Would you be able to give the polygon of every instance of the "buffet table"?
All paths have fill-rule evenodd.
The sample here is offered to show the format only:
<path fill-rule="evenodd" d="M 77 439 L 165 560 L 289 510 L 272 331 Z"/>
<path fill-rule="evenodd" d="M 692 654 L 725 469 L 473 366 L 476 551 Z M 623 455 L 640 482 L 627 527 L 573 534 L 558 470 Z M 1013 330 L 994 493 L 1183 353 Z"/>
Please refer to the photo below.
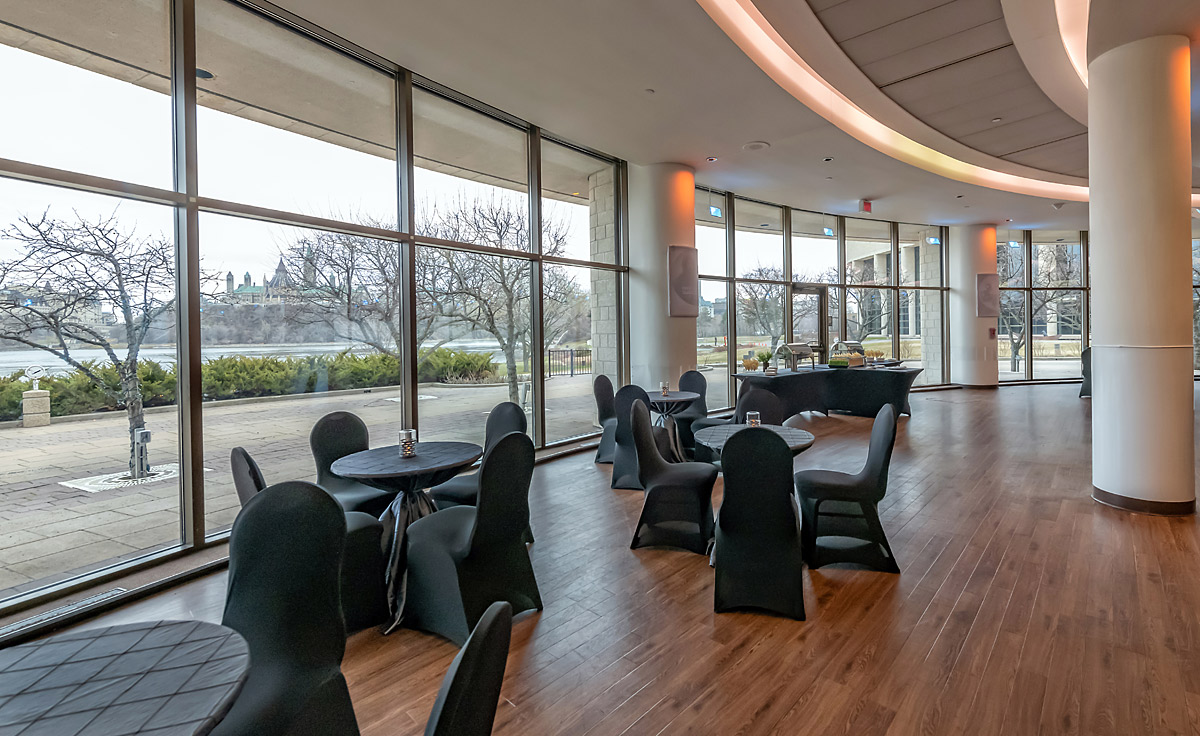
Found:
<path fill-rule="evenodd" d="M 909 403 L 909 391 L 922 368 L 895 367 L 873 368 L 833 368 L 819 364 L 816 368 L 802 368 L 795 370 L 781 370 L 774 376 L 759 372 L 740 372 L 735 374 L 735 378 L 776 395 L 782 401 L 785 418 L 803 411 L 817 411 L 828 414 L 831 410 L 873 418 L 886 402 L 892 404 L 897 413 L 911 414 Z"/>

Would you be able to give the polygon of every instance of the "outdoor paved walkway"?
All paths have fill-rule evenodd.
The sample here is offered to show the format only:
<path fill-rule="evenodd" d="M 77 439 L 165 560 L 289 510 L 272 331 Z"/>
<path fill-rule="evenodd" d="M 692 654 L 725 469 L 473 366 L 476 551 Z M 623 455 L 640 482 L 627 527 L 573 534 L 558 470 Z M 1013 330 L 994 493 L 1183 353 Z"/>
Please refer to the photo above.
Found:
<path fill-rule="evenodd" d="M 180 537 L 179 481 L 167 480 L 94 494 L 62 486 L 59 482 L 127 470 L 127 425 L 124 413 L 111 413 L 83 421 L 57 422 L 46 428 L 0 428 L 0 599 L 93 569 L 177 544 Z M 365 393 L 308 395 L 247 403 L 221 403 L 205 405 L 204 422 L 206 524 L 210 531 L 229 527 L 240 508 L 229 471 L 229 452 L 235 446 L 245 447 L 260 464 L 268 482 L 314 478 L 315 470 L 307 439 L 314 422 L 329 411 L 346 410 L 360 415 L 370 428 L 372 446 L 395 444 L 402 419 L 397 389 L 381 389 Z M 427 386 L 420 388 L 421 440 L 461 440 L 482 443 L 487 412 L 497 403 L 508 399 L 507 387 Z M 590 375 L 555 378 L 547 381 L 547 436 L 555 439 L 595 432 Z M 173 410 L 147 413 L 147 425 L 153 433 L 150 454 L 153 466 L 179 462 L 178 413 Z"/>

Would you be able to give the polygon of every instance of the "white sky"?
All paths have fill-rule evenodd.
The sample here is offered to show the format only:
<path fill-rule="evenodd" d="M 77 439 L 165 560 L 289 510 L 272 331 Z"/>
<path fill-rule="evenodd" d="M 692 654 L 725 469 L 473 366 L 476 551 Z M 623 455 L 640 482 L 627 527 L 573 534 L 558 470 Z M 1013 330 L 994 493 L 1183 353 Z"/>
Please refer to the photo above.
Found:
<path fill-rule="evenodd" d="M 171 105 L 167 95 L 0 44 L 0 99 L 21 102 L 0 115 L 0 156 L 165 189 L 173 189 Z M 392 225 L 396 220 L 395 162 L 202 107 L 198 111 L 199 184 L 202 195 L 264 207 L 352 221 L 360 214 Z M 22 214 L 37 216 L 49 206 L 52 217 L 68 217 L 73 208 L 87 219 L 118 212 L 121 222 L 143 235 L 173 236 L 171 208 L 0 178 L 0 226 L 6 226 Z M 241 218 L 207 215 L 201 220 L 201 268 L 221 274 L 232 271 L 238 284 L 247 270 L 256 283 L 274 270 L 282 247 L 298 230 Z M 417 204 L 483 196 L 519 197 L 510 191 L 418 168 L 415 173 Z M 588 259 L 589 221 L 587 206 L 545 200 L 544 218 L 561 218 L 569 227 L 568 257 Z M 12 254 L 12 244 L 0 241 L 0 257 Z M 589 279 L 576 278 L 581 288 L 590 289 Z"/>

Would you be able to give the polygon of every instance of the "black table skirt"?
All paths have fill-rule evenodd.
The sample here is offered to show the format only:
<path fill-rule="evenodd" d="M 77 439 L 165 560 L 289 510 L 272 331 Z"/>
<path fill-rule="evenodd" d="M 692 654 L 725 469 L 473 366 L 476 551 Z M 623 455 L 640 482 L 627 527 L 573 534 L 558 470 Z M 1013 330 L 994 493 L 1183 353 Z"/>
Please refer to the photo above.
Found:
<path fill-rule="evenodd" d="M 884 404 L 892 404 L 897 413 L 911 414 L 909 392 L 916 377 L 924 370 L 920 368 L 852 368 L 838 369 L 820 366 L 814 369 L 784 370 L 773 376 L 755 372 L 736 373 L 735 378 L 775 394 L 782 401 L 785 418 L 804 411 L 818 411 L 824 413 L 839 411 L 858 416 L 874 417 Z"/>

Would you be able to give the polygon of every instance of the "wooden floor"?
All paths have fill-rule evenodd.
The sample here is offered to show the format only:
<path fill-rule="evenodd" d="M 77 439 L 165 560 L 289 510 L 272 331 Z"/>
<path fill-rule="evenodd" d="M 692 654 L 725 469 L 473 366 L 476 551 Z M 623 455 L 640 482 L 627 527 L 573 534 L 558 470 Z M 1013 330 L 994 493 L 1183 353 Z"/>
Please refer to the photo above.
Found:
<path fill-rule="evenodd" d="M 608 489 L 609 470 L 580 455 L 538 467 L 531 496 L 536 543 L 531 549 L 546 611 L 517 619 L 495 733 L 500 734 L 965 734 L 1200 734 L 1200 535 L 1196 518 L 1168 519 L 1122 513 L 1089 500 L 1089 402 L 1076 398 L 1077 385 L 1060 385 L 927 393 L 913 397 L 914 417 L 901 419 L 888 492 L 880 513 L 902 567 L 901 576 L 833 567 L 805 573 L 807 622 L 754 614 L 713 614 L 713 573 L 702 556 L 679 551 L 627 549 L 642 494 Z M 364 735 L 419 735 L 455 647 L 436 637 L 406 630 L 385 638 L 370 630 L 350 639 L 344 666 Z M 864 456 L 869 419 L 818 416 L 804 423 L 819 439 L 796 465 L 857 470 Z M 91 625 L 141 618 L 219 618 L 225 575 L 217 575 L 109 615 Z"/>

